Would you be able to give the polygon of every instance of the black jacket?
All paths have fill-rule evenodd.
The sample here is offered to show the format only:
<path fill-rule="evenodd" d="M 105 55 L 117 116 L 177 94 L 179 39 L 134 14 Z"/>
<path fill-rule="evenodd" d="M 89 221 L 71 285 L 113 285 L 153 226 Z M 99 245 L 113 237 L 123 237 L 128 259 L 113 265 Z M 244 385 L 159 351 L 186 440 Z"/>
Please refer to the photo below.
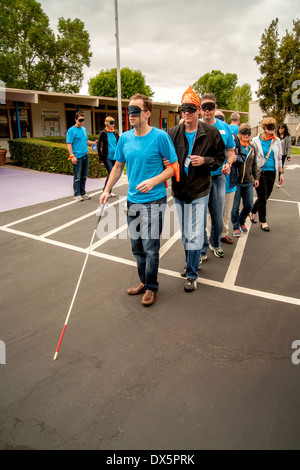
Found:
<path fill-rule="evenodd" d="M 177 183 L 175 177 L 172 178 L 172 192 L 174 197 L 185 202 L 190 202 L 195 199 L 206 196 L 209 193 L 211 184 L 211 171 L 215 171 L 225 162 L 225 146 L 221 135 L 218 129 L 214 126 L 199 121 L 196 135 L 192 151 L 192 155 L 197 155 L 205 157 L 205 164 L 198 166 L 189 165 L 189 172 L 187 176 L 184 169 L 185 160 L 188 155 L 189 147 L 188 141 L 185 135 L 185 125 L 183 123 L 171 128 L 168 132 L 175 147 L 180 167 L 180 181 Z"/>
<path fill-rule="evenodd" d="M 105 163 L 108 157 L 108 140 L 106 128 L 100 132 L 98 140 L 97 147 L 99 158 L 99 162 L 104 163 Z M 119 136 L 117 132 L 115 130 L 114 134 L 116 138 L 117 143 L 118 142 Z"/>
<path fill-rule="evenodd" d="M 247 155 L 244 150 L 237 136 L 234 136 L 235 143 L 236 145 L 235 149 L 236 157 L 236 162 L 232 166 L 230 176 L 230 186 L 233 187 L 240 183 L 248 183 L 254 180 L 258 180 L 257 165 L 256 150 L 254 146 L 250 143 L 250 147 Z"/>

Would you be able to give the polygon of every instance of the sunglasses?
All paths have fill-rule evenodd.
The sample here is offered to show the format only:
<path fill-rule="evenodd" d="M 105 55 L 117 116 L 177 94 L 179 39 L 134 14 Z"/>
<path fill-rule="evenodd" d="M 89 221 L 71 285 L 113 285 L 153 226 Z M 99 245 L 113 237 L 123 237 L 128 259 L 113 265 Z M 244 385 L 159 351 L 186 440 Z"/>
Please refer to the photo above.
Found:
<path fill-rule="evenodd" d="M 197 111 L 197 107 L 196 105 L 187 103 L 188 104 L 183 104 L 181 105 L 181 109 L 182 113 L 187 113 L 185 112 L 191 113 L 195 113 Z"/>
<path fill-rule="evenodd" d="M 240 134 L 243 135 L 247 135 L 251 136 L 251 129 L 244 129 L 240 131 Z"/>
<path fill-rule="evenodd" d="M 201 104 L 201 107 L 203 111 L 211 111 L 215 109 L 216 108 L 216 104 L 212 102 L 208 102 L 208 103 Z"/>
<path fill-rule="evenodd" d="M 113 125 L 115 124 L 115 121 L 108 121 L 108 124 Z"/>
<path fill-rule="evenodd" d="M 85 119 L 83 118 L 78 119 L 79 122 L 84 122 Z"/>
<path fill-rule="evenodd" d="M 275 130 L 275 125 L 273 124 L 267 124 L 266 127 L 267 130 Z"/>
<path fill-rule="evenodd" d="M 136 116 L 140 116 L 142 112 L 142 111 L 147 112 L 147 110 L 144 110 L 142 109 L 138 106 L 133 105 L 129 105 L 127 109 L 128 113 L 128 115 Z"/>

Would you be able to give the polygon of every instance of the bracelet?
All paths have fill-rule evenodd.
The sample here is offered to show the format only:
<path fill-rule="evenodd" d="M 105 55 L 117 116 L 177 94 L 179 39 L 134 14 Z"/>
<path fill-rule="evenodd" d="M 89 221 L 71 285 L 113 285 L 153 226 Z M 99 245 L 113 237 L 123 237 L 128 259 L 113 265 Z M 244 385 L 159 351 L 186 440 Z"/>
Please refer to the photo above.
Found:
<path fill-rule="evenodd" d="M 74 157 L 76 156 L 74 155 L 70 155 L 68 158 L 68 160 L 70 160 Z"/>

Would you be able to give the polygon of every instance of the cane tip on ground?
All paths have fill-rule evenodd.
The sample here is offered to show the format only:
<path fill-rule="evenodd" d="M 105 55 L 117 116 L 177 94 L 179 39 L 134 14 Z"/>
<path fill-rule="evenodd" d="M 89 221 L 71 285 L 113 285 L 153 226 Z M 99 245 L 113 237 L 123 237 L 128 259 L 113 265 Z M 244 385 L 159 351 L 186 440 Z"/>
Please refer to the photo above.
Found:
<path fill-rule="evenodd" d="M 56 352 L 53 358 L 54 361 L 57 359 L 58 353 Z"/>

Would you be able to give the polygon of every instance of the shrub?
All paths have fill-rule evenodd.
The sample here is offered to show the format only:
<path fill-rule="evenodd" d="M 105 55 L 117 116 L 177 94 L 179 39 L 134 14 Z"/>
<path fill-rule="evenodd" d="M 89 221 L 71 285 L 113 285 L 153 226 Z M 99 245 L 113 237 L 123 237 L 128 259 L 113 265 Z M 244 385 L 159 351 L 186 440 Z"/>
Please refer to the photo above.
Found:
<path fill-rule="evenodd" d="M 10 159 L 15 165 L 40 171 L 51 173 L 69 174 L 73 176 L 73 166 L 70 160 L 68 160 L 69 155 L 65 141 L 65 138 L 61 137 L 45 138 L 25 138 L 10 140 L 9 143 Z M 102 165 L 100 165 L 97 152 L 93 152 L 89 146 L 89 177 L 94 178 L 105 177 L 107 174 L 106 168 Z"/>

